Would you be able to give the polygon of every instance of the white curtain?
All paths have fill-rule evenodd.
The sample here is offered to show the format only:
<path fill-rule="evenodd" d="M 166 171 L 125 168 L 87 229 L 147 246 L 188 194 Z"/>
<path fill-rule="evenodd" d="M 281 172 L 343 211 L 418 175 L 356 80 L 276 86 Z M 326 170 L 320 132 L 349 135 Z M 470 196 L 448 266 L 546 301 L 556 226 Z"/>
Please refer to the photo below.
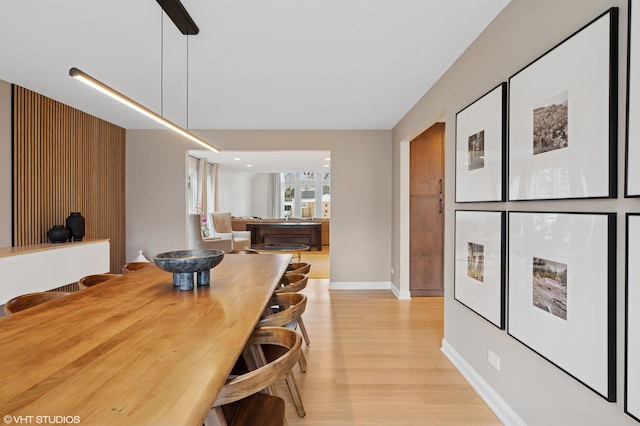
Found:
<path fill-rule="evenodd" d="M 212 167 L 212 207 L 212 212 L 218 212 L 219 210 L 218 184 L 219 178 L 218 179 L 219 164 L 213 164 Z"/>
<path fill-rule="evenodd" d="M 207 161 L 204 159 L 199 159 L 199 185 L 200 203 L 201 213 L 206 219 L 208 211 L 208 187 L 209 185 Z"/>
<path fill-rule="evenodd" d="M 281 215 L 281 173 L 272 173 L 269 180 L 268 209 L 269 218 L 279 218 Z"/>
<path fill-rule="evenodd" d="M 198 163 L 198 172 L 199 176 L 198 183 L 198 193 L 200 200 L 200 206 L 201 213 L 207 217 L 208 213 L 212 213 L 218 211 L 218 165 L 209 163 L 205 159 L 200 159 Z"/>

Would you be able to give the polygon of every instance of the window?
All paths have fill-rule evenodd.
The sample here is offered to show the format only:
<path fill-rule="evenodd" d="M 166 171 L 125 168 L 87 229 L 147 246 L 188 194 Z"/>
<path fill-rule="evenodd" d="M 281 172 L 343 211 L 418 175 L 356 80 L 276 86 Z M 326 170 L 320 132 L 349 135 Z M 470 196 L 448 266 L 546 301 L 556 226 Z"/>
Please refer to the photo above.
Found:
<path fill-rule="evenodd" d="M 283 217 L 289 217 L 293 216 L 293 213 L 296 209 L 295 195 L 296 191 L 294 186 L 288 184 L 283 187 Z M 290 180 L 286 182 L 292 182 Z"/>
<path fill-rule="evenodd" d="M 297 217 L 301 218 L 330 217 L 330 172 L 283 172 L 281 176 L 282 204 L 281 210 L 283 217 Z"/>

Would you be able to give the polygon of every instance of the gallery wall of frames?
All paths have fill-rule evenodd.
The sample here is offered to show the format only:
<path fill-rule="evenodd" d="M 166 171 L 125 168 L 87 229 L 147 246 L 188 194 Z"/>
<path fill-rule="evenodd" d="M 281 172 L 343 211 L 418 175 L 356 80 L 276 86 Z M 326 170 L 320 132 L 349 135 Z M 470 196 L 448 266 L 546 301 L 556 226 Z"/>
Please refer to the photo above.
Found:
<path fill-rule="evenodd" d="M 616 254 L 617 212 L 589 212 L 590 203 L 573 211 L 531 211 L 526 202 L 533 200 L 585 200 L 618 198 L 618 149 L 625 149 L 624 198 L 640 197 L 640 4 L 630 5 L 627 55 L 619 55 L 619 8 L 610 8 L 456 114 L 455 157 L 455 235 L 454 298 L 459 302 L 608 401 L 616 402 L 616 329 L 616 291 L 616 273 L 624 273 L 626 286 L 624 411 L 640 423 L 640 262 L 628 262 L 640 258 L 640 212 L 625 214 L 626 253 L 625 272 L 616 271 Z M 618 67 L 627 65 L 627 134 L 618 136 Z M 468 203 L 495 202 L 499 208 L 478 210 Z"/>

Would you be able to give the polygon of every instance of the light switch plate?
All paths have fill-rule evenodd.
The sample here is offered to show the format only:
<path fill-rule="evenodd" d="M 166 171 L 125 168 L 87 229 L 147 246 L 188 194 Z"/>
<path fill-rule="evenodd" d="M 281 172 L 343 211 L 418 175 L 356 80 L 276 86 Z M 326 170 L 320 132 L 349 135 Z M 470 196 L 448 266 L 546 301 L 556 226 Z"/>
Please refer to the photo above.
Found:
<path fill-rule="evenodd" d="M 493 352 L 494 351 L 488 350 L 488 361 L 496 370 L 500 371 L 500 358 Z"/>

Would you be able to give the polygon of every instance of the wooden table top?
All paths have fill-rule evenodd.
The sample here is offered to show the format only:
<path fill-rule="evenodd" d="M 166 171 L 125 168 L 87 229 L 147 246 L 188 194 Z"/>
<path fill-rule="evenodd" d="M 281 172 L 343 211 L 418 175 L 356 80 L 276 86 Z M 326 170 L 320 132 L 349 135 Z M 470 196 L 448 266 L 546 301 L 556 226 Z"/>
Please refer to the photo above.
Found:
<path fill-rule="evenodd" d="M 255 256 L 230 254 L 211 273 L 211 286 L 183 292 L 172 286 L 172 275 L 153 266 L 0 319 L 0 369 L 2 376 L 0 387 L 0 416 L 33 416 L 32 423 L 36 422 L 36 416 L 72 416 L 84 425 L 201 425 L 290 260 L 292 255 Z"/>

